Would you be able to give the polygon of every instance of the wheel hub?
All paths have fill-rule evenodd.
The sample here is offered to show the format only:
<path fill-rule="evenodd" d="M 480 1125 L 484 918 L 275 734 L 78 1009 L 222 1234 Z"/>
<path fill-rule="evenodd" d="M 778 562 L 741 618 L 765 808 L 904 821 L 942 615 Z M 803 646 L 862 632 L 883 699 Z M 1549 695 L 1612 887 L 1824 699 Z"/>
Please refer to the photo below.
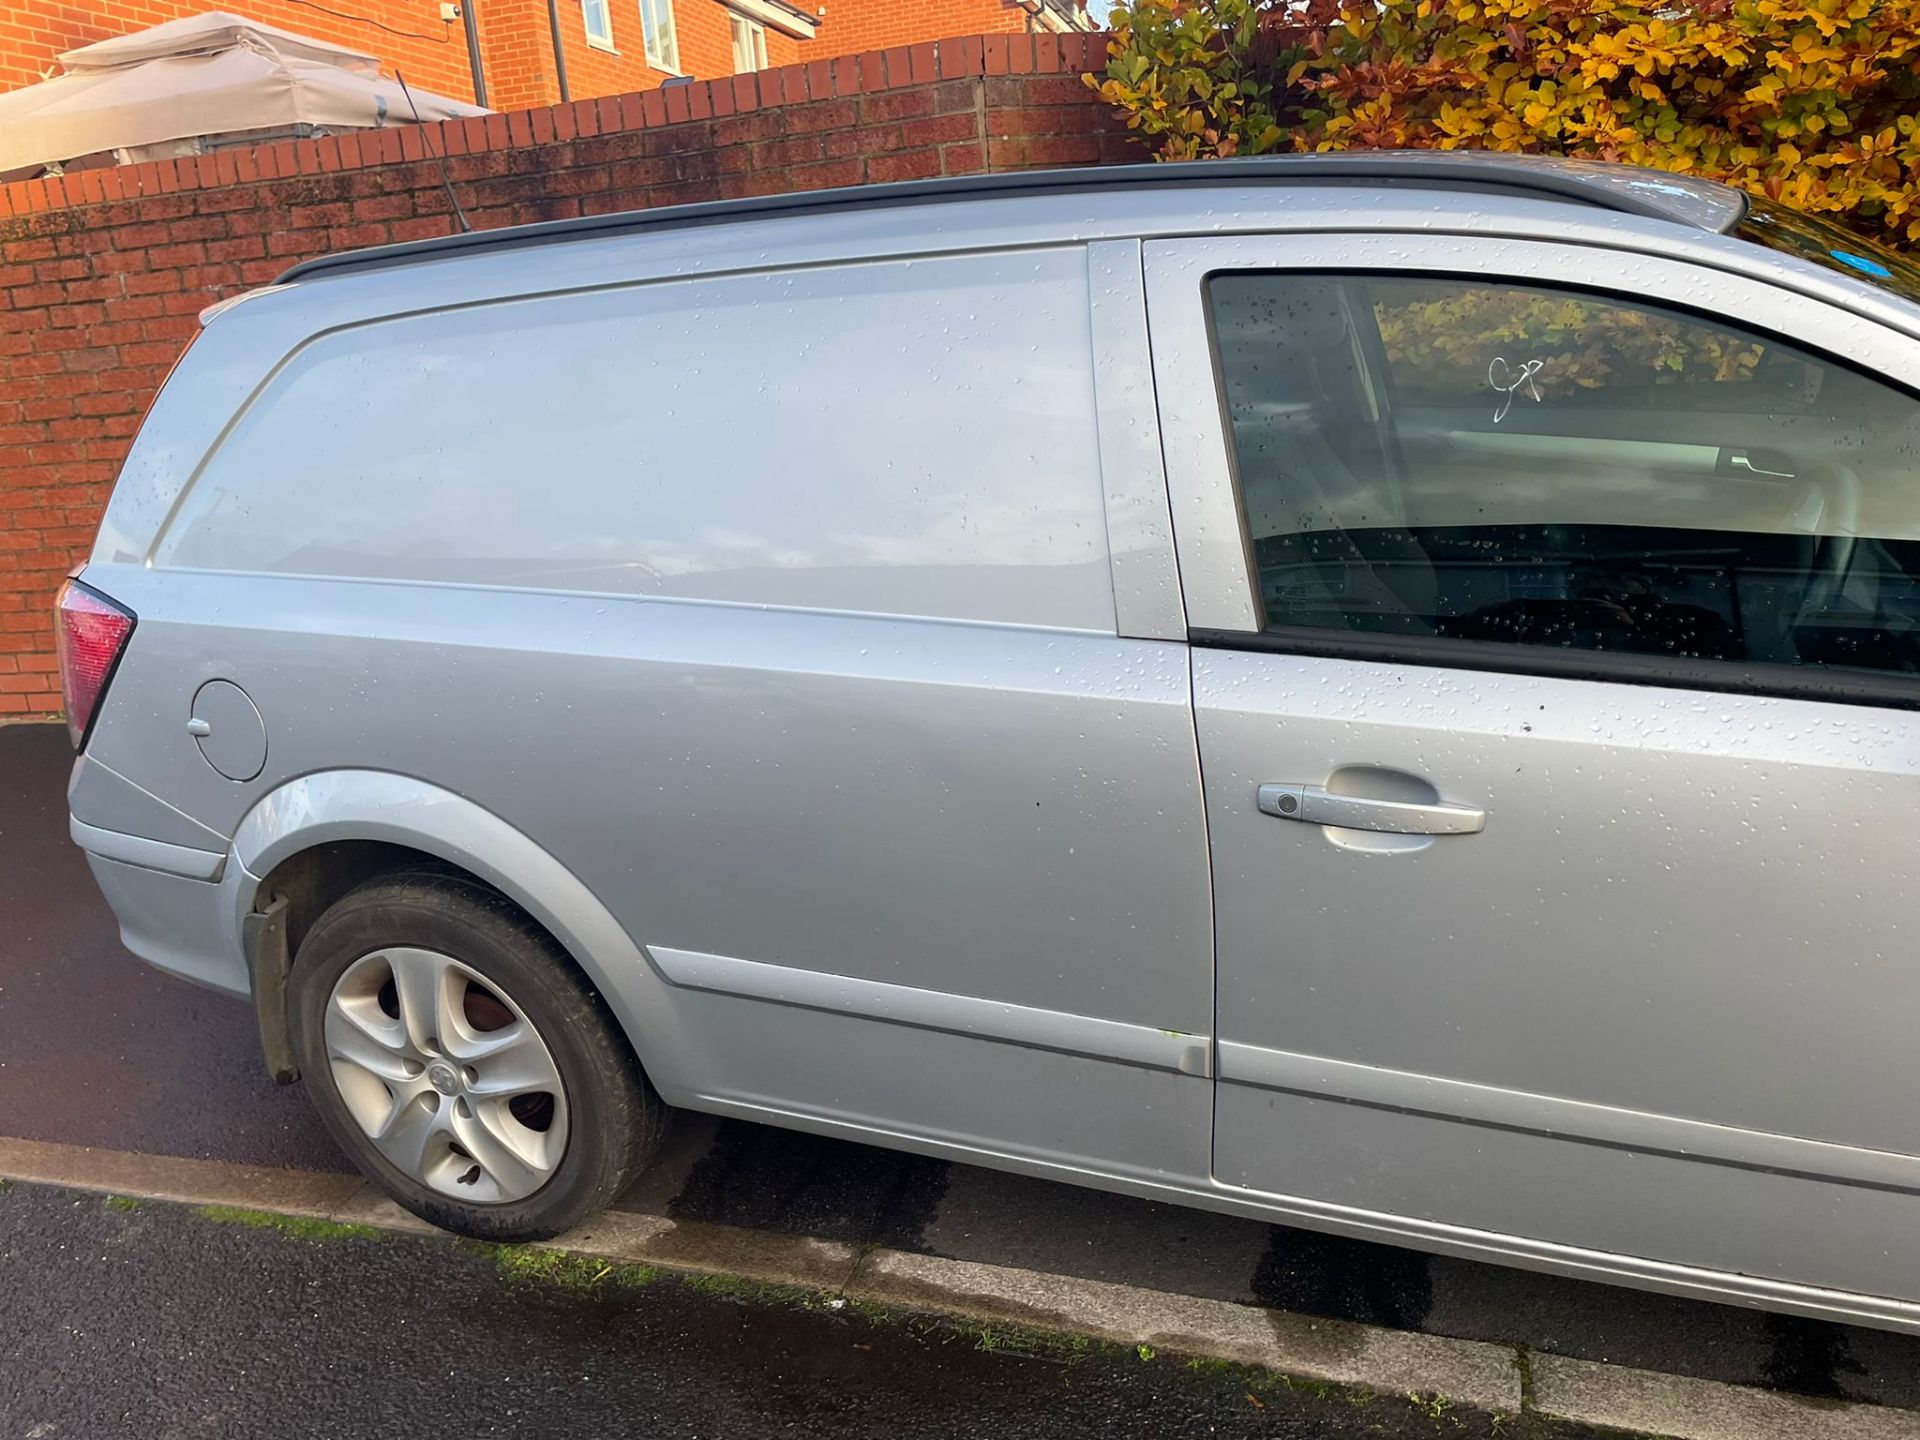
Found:
<path fill-rule="evenodd" d="M 451 956 L 419 948 L 394 946 L 367 954 L 347 968 L 335 985 L 326 1010 L 324 1032 L 334 1089 L 375 1150 L 411 1180 L 472 1204 L 504 1204 L 526 1199 L 550 1180 L 565 1154 L 569 1117 L 567 1098 L 552 1053 L 524 1011 L 496 984 Z"/>

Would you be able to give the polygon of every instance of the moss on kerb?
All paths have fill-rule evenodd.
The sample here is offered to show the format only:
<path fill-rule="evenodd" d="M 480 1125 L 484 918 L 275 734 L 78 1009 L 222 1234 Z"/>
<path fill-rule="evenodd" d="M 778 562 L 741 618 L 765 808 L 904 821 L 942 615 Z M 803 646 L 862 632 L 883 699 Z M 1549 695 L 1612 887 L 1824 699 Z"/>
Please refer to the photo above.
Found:
<path fill-rule="evenodd" d="M 1277 1390 L 1321 1399 L 1342 1399 L 1355 1408 L 1365 1408 L 1382 1397 L 1376 1392 L 1334 1381 L 1296 1376 L 1250 1364 L 1213 1357 L 1200 1356 L 1188 1359 L 1185 1363 L 1190 1372 L 1237 1384 L 1251 1396 L 1261 1396 Z"/>
<path fill-rule="evenodd" d="M 1085 1336 L 1051 1332 L 997 1322 L 979 1322 L 960 1317 L 928 1316 L 923 1320 L 929 1330 L 945 1332 L 971 1339 L 978 1350 L 1014 1354 L 1068 1363 L 1080 1362 L 1097 1354 L 1112 1358 L 1135 1355 L 1134 1349 L 1094 1341 Z"/>
<path fill-rule="evenodd" d="M 642 1287 L 655 1282 L 660 1272 L 643 1264 L 619 1263 L 571 1252 L 536 1246 L 474 1243 L 471 1247 L 491 1260 L 502 1279 L 518 1283 L 548 1284 L 574 1292 Z"/>
<path fill-rule="evenodd" d="M 1516 1346 L 1515 1361 L 1520 1375 L 1522 1411 L 1526 1412 L 1534 1410 L 1537 1406 L 1536 1383 L 1533 1368 L 1533 1357 L 1531 1348 L 1525 1345 Z"/>
<path fill-rule="evenodd" d="M 368 1225 L 340 1223 L 317 1218 L 288 1215 L 227 1205 L 214 1204 L 196 1207 L 194 1213 L 213 1222 L 271 1230 L 289 1238 L 312 1240 L 381 1239 L 383 1233 Z"/>
<path fill-rule="evenodd" d="M 1069 1333 L 1051 1332 L 1020 1325 L 902 1308 L 819 1289 L 750 1279 L 725 1273 L 669 1272 L 681 1287 L 709 1298 L 759 1305 L 773 1305 L 851 1315 L 875 1327 L 903 1327 L 926 1338 L 945 1337 L 970 1342 L 976 1349 L 1069 1363 L 1092 1357 L 1154 1359 L 1152 1346 L 1121 1346 Z"/>
<path fill-rule="evenodd" d="M 106 1196 L 103 1203 L 106 1209 L 118 1211 L 132 1211 L 141 1208 L 143 1202 L 136 1198 L 114 1194 Z"/>

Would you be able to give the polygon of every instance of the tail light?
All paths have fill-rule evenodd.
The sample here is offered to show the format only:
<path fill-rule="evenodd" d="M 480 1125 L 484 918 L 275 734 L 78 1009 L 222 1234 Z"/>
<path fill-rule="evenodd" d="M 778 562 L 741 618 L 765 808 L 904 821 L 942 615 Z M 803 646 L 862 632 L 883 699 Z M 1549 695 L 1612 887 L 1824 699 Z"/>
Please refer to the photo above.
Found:
<path fill-rule="evenodd" d="M 83 748 L 95 714 L 137 621 L 131 612 L 76 580 L 68 579 L 62 587 L 57 602 L 57 655 L 70 735 L 76 750 Z"/>

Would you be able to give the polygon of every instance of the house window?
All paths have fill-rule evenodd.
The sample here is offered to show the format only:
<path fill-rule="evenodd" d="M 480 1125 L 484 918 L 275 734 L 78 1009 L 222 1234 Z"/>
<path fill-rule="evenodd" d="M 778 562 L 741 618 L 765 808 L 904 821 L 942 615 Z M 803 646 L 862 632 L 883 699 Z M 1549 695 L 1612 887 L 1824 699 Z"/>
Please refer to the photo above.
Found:
<path fill-rule="evenodd" d="M 657 69 L 678 73 L 680 68 L 672 0 L 639 0 L 646 59 L 651 66 Z"/>
<path fill-rule="evenodd" d="M 589 43 L 600 48 L 612 49 L 613 43 L 611 24 L 610 0 L 582 0 L 585 34 Z"/>
<path fill-rule="evenodd" d="M 731 15 L 730 20 L 735 73 L 749 73 L 767 68 L 768 62 L 765 26 L 739 15 Z"/>

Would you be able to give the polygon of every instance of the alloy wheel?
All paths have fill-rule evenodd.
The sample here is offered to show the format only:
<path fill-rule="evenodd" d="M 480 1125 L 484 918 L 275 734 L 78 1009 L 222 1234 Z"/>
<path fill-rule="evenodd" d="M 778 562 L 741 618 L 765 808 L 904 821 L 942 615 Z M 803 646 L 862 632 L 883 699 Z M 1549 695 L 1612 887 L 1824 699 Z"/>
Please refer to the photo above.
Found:
<path fill-rule="evenodd" d="M 497 986 L 451 956 L 422 948 L 392 947 L 371 952 L 352 963 L 335 983 L 325 1011 L 324 1041 L 334 1084 L 352 1118 L 380 1154 L 404 1175 L 444 1195 L 474 1204 L 506 1204 L 530 1197 L 550 1179 L 566 1152 L 569 1107 L 553 1054 L 523 1011 Z"/>

